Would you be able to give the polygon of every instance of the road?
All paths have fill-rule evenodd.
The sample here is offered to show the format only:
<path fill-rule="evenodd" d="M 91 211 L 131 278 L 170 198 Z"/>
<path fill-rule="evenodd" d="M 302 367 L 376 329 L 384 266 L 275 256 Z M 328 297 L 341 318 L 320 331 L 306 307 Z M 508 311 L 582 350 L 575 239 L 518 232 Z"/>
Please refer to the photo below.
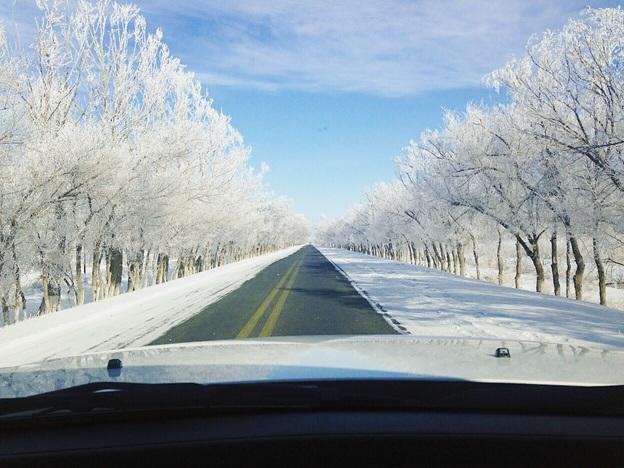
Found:
<path fill-rule="evenodd" d="M 308 245 L 291 255 L 270 265 L 237 289 L 209 306 L 193 317 L 169 330 L 150 344 L 162 344 L 224 339 L 276 336 L 311 335 L 392 334 L 397 333 L 369 304 L 315 247 Z"/>

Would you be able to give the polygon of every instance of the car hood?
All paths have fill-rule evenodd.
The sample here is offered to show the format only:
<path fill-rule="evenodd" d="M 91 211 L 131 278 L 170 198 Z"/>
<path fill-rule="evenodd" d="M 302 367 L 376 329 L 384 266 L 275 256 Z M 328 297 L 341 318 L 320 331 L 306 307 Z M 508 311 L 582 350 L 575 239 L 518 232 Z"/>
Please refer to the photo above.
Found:
<path fill-rule="evenodd" d="M 321 379 L 380 379 L 463 380 L 493 382 L 587 385 L 624 384 L 624 351 L 551 343 L 524 341 L 397 336 L 356 336 L 352 337 L 297 337 L 215 341 L 144 347 L 86 354 L 72 357 L 46 360 L 40 363 L 0 369 L 0 398 L 20 397 L 94 382 L 111 381 L 150 383 L 188 382 L 211 383 Z M 121 359 L 121 371 L 107 370 L 110 359 Z M 511 357 L 496 357 L 496 348 L 509 348 Z"/>

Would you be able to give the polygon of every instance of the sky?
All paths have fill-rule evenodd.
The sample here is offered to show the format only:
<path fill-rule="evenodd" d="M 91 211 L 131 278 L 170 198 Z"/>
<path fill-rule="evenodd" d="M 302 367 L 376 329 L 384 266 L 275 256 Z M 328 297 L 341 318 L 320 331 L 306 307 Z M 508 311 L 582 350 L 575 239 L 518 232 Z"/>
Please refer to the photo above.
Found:
<path fill-rule="evenodd" d="M 291 198 L 293 208 L 316 224 L 322 215 L 337 217 L 361 198 L 365 190 L 377 182 L 394 177 L 393 160 L 410 141 L 418 139 L 423 130 L 440 126 L 443 108 L 461 111 L 468 101 L 494 103 L 501 98 L 482 84 L 482 77 L 514 56 L 520 56 L 530 36 L 561 27 L 571 17 L 576 17 L 586 7 L 618 6 L 616 1 L 544 0 L 428 0 L 314 0 L 136 0 L 147 20 L 149 29 L 161 28 L 171 50 L 200 79 L 214 101 L 214 106 L 228 114 L 252 150 L 251 165 L 259 169 L 264 161 L 271 168 L 266 177 L 273 193 Z M 0 20 L 27 33 L 37 11 L 33 0 L 0 0 Z"/>

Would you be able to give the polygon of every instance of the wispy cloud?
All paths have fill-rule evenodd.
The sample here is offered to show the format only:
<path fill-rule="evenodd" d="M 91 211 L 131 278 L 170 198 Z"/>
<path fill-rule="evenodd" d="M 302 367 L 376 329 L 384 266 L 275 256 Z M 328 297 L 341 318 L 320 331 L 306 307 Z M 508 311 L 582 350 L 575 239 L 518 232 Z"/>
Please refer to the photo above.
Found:
<path fill-rule="evenodd" d="M 348 0 L 344 1 L 328 0 L 304 2 L 294 0 L 248 1 L 240 2 L 202 1 L 155 2 L 151 1 L 138 2 L 148 14 L 167 22 L 167 18 L 176 18 L 172 23 L 173 29 L 169 34 L 177 48 L 180 44 L 195 68 L 214 77 L 213 85 L 241 85 L 285 88 L 359 91 L 378 94 L 404 95 L 426 91 L 479 85 L 482 76 L 514 54 L 520 53 L 529 36 L 546 29 L 560 27 L 568 17 L 576 15 L 586 5 L 584 1 L 555 2 L 548 0 L 419 1 L 399 0 L 372 1 Z"/>
<path fill-rule="evenodd" d="M 222 1 L 218 0 L 135 0 L 145 13 L 151 26 L 162 26 L 171 48 L 210 86 L 242 86 L 251 88 L 355 91 L 388 95 L 409 95 L 427 91 L 479 85 L 482 76 L 514 54 L 520 53 L 529 36 L 549 28 L 558 28 L 571 16 L 577 15 L 588 2 L 581 0 L 554 1 L 503 0 L 443 1 L 379 0 L 321 0 L 317 1 L 271 0 Z M 4 0 L 24 5 L 29 0 Z M 613 2 L 590 2 L 596 7 Z"/>

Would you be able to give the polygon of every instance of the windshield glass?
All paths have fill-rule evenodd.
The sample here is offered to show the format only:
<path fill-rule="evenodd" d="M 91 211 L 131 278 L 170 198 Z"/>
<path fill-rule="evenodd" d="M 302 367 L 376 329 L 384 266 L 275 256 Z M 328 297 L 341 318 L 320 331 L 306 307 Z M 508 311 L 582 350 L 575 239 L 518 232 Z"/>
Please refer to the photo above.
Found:
<path fill-rule="evenodd" d="M 244 1 L 10 0 L 0 6 L 0 398 L 22 396 L 95 381 L 212 383 L 319 378 L 390 378 L 591 385 L 624 384 L 624 13 L 614 1 L 527 2 L 347 1 Z"/>

